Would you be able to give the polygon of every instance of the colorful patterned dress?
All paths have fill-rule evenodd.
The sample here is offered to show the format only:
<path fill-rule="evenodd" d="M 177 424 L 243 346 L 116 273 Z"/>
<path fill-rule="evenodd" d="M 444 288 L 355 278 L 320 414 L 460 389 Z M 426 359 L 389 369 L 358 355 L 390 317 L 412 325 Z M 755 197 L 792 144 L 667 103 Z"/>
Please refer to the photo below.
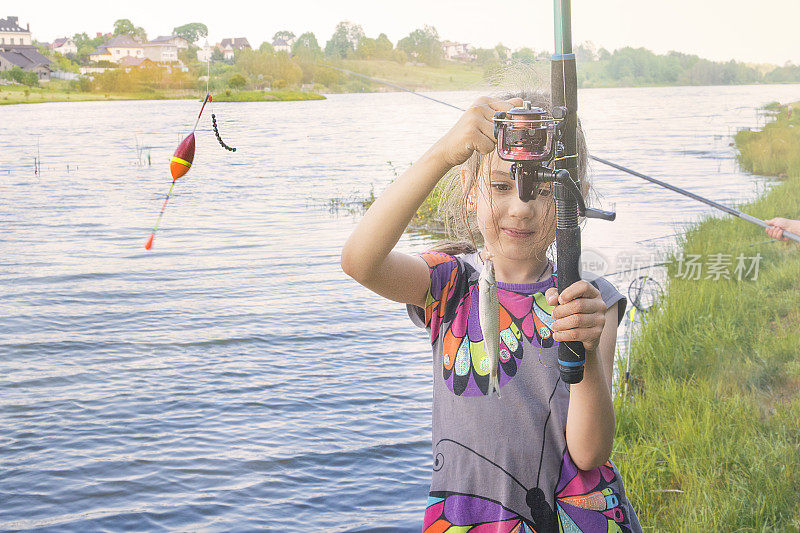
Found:
<path fill-rule="evenodd" d="M 460 257 L 434 252 L 420 254 L 430 268 L 431 284 L 424 310 L 409 304 L 408 313 L 414 323 L 429 330 L 433 351 L 433 472 L 423 529 L 425 533 L 638 532 L 642 530 L 624 491 L 618 471 L 610 461 L 593 471 L 579 471 L 567 453 L 565 433 L 570 387 L 559 379 L 557 348 L 550 329 L 552 308 L 546 303 L 544 292 L 555 285 L 555 277 L 537 283 L 517 284 L 497 282 L 501 307 L 500 398 L 487 395 L 490 363 L 484 350 L 478 310 L 478 279 L 483 264 L 477 252 Z M 618 302 L 619 318 L 624 314 L 626 300 L 606 279 L 593 280 L 608 308 Z"/>

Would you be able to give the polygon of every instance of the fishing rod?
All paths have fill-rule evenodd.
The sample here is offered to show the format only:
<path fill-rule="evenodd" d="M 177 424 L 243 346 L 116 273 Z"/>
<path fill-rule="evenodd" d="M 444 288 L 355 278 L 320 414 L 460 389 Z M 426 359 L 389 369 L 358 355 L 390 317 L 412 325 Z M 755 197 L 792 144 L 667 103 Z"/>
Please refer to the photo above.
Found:
<path fill-rule="evenodd" d="M 576 57 L 572 50 L 571 19 L 571 0 L 554 0 L 554 29 L 555 51 L 551 61 L 551 84 L 552 114 L 554 119 L 562 119 L 556 126 L 557 137 L 552 172 L 546 167 L 536 171 L 537 181 L 552 180 L 556 207 L 556 246 L 558 277 L 558 289 L 559 295 L 568 287 L 580 280 L 580 260 L 581 248 L 579 215 L 611 221 L 615 219 L 615 213 L 585 208 L 579 182 L 577 138 L 577 88 Z M 561 341 L 558 350 L 558 362 L 561 379 L 570 384 L 579 383 L 583 378 L 585 362 L 585 350 L 582 341 Z M 530 187 L 536 190 L 536 182 Z M 518 191 L 523 191 L 518 182 Z"/>
<path fill-rule="evenodd" d="M 745 221 L 764 228 L 771 227 L 765 221 L 740 211 L 723 205 L 686 190 L 646 175 L 599 157 L 590 155 L 591 159 L 645 180 L 683 195 L 739 218 Z M 800 236 L 783 229 L 783 236 L 800 243 Z"/>

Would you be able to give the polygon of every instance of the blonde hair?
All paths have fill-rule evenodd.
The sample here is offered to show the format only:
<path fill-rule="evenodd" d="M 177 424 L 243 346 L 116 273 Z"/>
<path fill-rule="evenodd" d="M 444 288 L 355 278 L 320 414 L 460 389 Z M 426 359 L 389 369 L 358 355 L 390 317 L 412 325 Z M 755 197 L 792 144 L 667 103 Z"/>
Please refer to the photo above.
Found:
<path fill-rule="evenodd" d="M 430 250 L 442 252 L 452 255 L 471 253 L 478 249 L 478 242 L 483 240 L 479 230 L 475 209 L 469 210 L 467 206 L 467 199 L 472 189 L 481 194 L 487 194 L 480 185 L 481 175 L 489 176 L 494 159 L 498 157 L 495 150 L 484 156 L 476 152 L 463 164 L 453 168 L 440 181 L 441 192 L 438 207 L 438 211 L 445 227 L 448 240 L 436 244 Z M 586 201 L 591 188 L 587 178 L 588 152 L 584 135 L 579 119 L 577 128 L 578 174 L 582 195 Z M 513 98 L 521 98 L 550 113 L 551 109 L 550 94 L 542 91 L 523 90 L 498 96 L 497 100 L 507 100 Z M 542 220 L 549 228 L 537 245 L 541 245 L 545 251 L 551 246 L 555 238 L 555 204 L 552 196 Z M 491 206 L 491 195 L 489 191 L 489 202 Z M 497 221 L 493 218 L 493 222 L 497 228 Z M 465 177 L 462 181 L 462 171 Z"/>

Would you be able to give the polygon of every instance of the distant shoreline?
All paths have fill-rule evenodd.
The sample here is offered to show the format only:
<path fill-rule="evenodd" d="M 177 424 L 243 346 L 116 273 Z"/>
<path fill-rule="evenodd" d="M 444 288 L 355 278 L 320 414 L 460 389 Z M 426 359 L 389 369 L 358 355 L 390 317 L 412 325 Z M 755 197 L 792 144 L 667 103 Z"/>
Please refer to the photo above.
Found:
<path fill-rule="evenodd" d="M 29 88 L 26 96 L 24 87 L 16 86 L 0 86 L 0 106 L 5 105 L 69 102 L 106 101 L 186 100 L 202 100 L 202 96 L 194 91 L 178 93 L 154 93 L 138 94 L 112 93 L 106 94 L 69 92 L 65 91 L 54 91 L 43 89 Z M 324 95 L 312 92 L 286 91 L 245 91 L 229 93 L 225 92 L 213 95 L 215 102 L 263 102 L 323 100 L 327 98 Z"/>
<path fill-rule="evenodd" d="M 151 93 L 111 93 L 105 94 L 62 91 L 53 91 L 46 88 L 28 88 L 28 96 L 24 95 L 26 87 L 15 85 L 0 85 L 0 106 L 7 105 L 68 102 L 105 101 L 194 100 L 202 100 L 203 95 L 194 91 Z M 333 91 L 321 93 L 292 90 L 268 91 L 225 91 L 213 94 L 214 102 L 268 102 L 326 100 L 325 94 L 355 94 L 389 92 L 403 92 L 382 86 L 380 90 L 368 91 Z M 793 83 L 764 83 L 728 85 L 684 85 L 680 84 L 666 85 L 641 85 L 584 87 L 581 89 L 657 88 L 664 87 L 735 87 L 757 85 L 800 85 L 800 81 Z M 441 87 L 429 88 L 414 88 L 418 92 L 473 92 L 480 91 L 482 87 L 462 87 L 448 88 Z M 491 91 L 491 87 L 482 88 Z"/>

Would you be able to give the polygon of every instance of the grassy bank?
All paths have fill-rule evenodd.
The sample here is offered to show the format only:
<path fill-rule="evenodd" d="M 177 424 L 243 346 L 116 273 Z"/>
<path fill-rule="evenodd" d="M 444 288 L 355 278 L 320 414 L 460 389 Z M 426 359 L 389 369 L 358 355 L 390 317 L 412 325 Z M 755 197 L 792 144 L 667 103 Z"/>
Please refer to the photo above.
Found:
<path fill-rule="evenodd" d="M 766 107 L 775 115 L 774 121 L 769 123 L 760 131 L 743 130 L 738 132 L 735 139 L 739 152 L 738 159 L 742 167 L 748 171 L 758 174 L 780 176 L 796 175 L 800 174 L 800 101 L 786 106 L 772 104 Z M 788 109 L 792 109 L 791 116 Z"/>
<path fill-rule="evenodd" d="M 146 100 L 203 99 L 204 93 L 193 89 L 189 90 L 164 90 L 136 93 L 103 93 L 79 92 L 68 90 L 68 84 L 54 80 L 39 88 L 33 88 L 17 85 L 0 85 L 0 105 L 58 102 L 122 100 Z M 314 93 L 287 90 L 283 91 L 232 91 L 214 96 L 214 101 L 224 102 L 283 101 L 312 100 L 324 99 L 324 96 Z"/>
<path fill-rule="evenodd" d="M 230 91 L 225 91 L 219 94 L 213 96 L 215 102 L 251 102 L 274 101 L 296 101 L 319 100 L 325 100 L 324 96 L 315 93 L 287 90 L 279 91 L 240 91 L 236 92 Z"/>
<path fill-rule="evenodd" d="M 202 98 L 196 90 L 184 90 L 135 93 L 101 93 L 81 92 L 70 90 L 68 84 L 60 80 L 53 80 L 47 84 L 42 84 L 42 87 L 34 88 L 18 85 L 0 85 L 0 105 L 8 105 L 13 104 L 83 101 L 122 100 L 153 100 Z"/>
<path fill-rule="evenodd" d="M 416 212 L 409 223 L 408 229 L 412 231 L 421 231 L 432 235 L 445 237 L 446 233 L 446 229 L 439 212 L 439 205 L 440 199 L 448 178 L 443 178 L 436 185 Z M 374 186 L 371 186 L 369 196 L 356 200 L 364 213 L 375 201 L 378 195 L 375 194 Z M 400 169 L 394 165 L 390 160 L 387 163 L 394 174 L 393 182 L 405 169 Z"/>
<path fill-rule="evenodd" d="M 437 67 L 411 63 L 401 64 L 394 61 L 374 60 L 345 60 L 341 62 L 341 67 L 368 76 L 391 82 L 413 90 L 439 90 L 444 91 L 467 90 L 474 90 L 486 86 L 484 67 L 471 63 L 443 62 L 441 66 Z M 376 91 L 394 90 L 365 80 L 358 79 L 365 89 Z"/>
<path fill-rule="evenodd" d="M 667 294 L 661 309 L 655 311 L 634 340 L 632 348 L 632 393 L 616 400 L 617 430 L 613 458 L 622 472 L 629 495 L 647 531 L 800 531 L 800 430 L 800 247 L 763 242 L 767 237 L 761 229 L 733 218 L 712 218 L 688 232 L 682 245 L 683 256 L 700 255 L 702 265 L 714 261 L 714 254 L 729 254 L 731 279 L 705 279 L 710 272 L 703 270 L 700 280 L 684 279 L 676 257 L 669 268 Z M 800 219 L 800 171 L 791 169 L 785 181 L 742 209 L 762 219 L 780 215 Z M 780 135 L 765 134 L 754 138 L 771 140 L 759 150 L 762 156 L 745 156 L 756 165 L 765 159 L 778 160 Z M 750 268 L 757 253 L 761 255 L 757 277 L 752 271 L 739 282 L 735 270 L 740 253 Z M 735 139 L 742 153 L 749 149 L 753 138 L 746 134 Z M 787 136 L 790 123 L 778 119 L 773 129 Z"/>

